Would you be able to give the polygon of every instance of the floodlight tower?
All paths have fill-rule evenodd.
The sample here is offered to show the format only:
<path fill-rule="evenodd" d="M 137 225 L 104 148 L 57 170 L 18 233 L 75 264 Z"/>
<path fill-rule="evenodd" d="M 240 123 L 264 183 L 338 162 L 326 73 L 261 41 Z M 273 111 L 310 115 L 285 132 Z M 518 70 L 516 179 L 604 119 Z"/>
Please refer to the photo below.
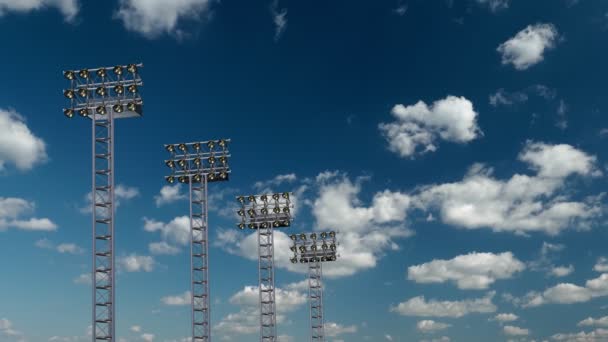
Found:
<path fill-rule="evenodd" d="M 294 234 L 290 236 L 293 244 L 290 248 L 294 255 L 291 261 L 294 264 L 298 262 L 308 264 L 308 277 L 309 289 L 310 311 L 311 333 L 311 341 L 315 342 L 319 341 L 324 342 L 325 338 L 324 330 L 323 299 L 322 268 L 322 263 L 327 262 L 332 262 L 337 260 L 337 252 L 336 233 L 332 231 L 328 233 L 324 231 L 318 235 L 312 232 L 307 239 L 307 234 L 303 233 L 298 235 Z"/>
<path fill-rule="evenodd" d="M 65 117 L 72 118 L 77 114 L 82 117 L 92 119 L 92 217 L 93 237 L 92 260 L 93 258 L 92 283 L 93 298 L 92 303 L 92 340 L 114 342 L 116 338 L 115 329 L 115 293 L 114 220 L 115 210 L 114 187 L 114 119 L 141 117 L 143 102 L 137 88 L 143 85 L 138 71 L 142 64 L 130 64 L 98 68 L 64 71 L 64 77 L 70 81 L 70 88 L 64 91 L 64 96 L 70 100 L 70 106 L 63 110 Z"/>
<path fill-rule="evenodd" d="M 277 342 L 276 321 L 275 286 L 274 263 L 274 228 L 286 228 L 291 225 L 292 217 L 291 213 L 293 206 L 290 200 L 290 192 L 281 193 L 244 196 L 236 197 L 242 207 L 237 211 L 242 221 L 237 225 L 240 230 L 247 228 L 257 230 L 258 244 L 259 268 L 260 327 L 260 342 Z"/>
<path fill-rule="evenodd" d="M 171 170 L 171 174 L 165 177 L 168 183 L 172 184 L 176 182 L 188 184 L 189 188 L 190 210 L 190 225 L 191 251 L 190 255 L 191 273 L 191 308 L 192 342 L 211 342 L 208 260 L 209 255 L 208 242 L 208 183 L 228 180 L 231 171 L 228 164 L 229 152 L 228 147 L 229 139 L 221 139 L 200 142 L 171 144 L 165 145 L 165 149 L 170 153 L 170 159 L 164 161 Z"/>

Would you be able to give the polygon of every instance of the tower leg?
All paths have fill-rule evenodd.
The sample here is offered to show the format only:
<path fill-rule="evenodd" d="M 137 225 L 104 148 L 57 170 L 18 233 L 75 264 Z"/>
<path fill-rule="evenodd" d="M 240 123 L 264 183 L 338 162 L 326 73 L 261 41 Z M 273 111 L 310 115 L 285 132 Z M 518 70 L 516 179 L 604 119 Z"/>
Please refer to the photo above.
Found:
<path fill-rule="evenodd" d="M 322 262 L 309 262 L 309 279 L 308 277 L 309 287 L 310 313 L 311 331 L 311 341 L 316 342 L 325 342 L 324 328 L 323 307 L 323 296 L 322 273 Z"/>
<path fill-rule="evenodd" d="M 259 227 L 257 231 L 258 235 L 259 265 L 260 316 L 260 342 L 276 342 L 276 317 L 274 267 L 274 251 L 273 230 L 270 225 L 266 228 Z"/>

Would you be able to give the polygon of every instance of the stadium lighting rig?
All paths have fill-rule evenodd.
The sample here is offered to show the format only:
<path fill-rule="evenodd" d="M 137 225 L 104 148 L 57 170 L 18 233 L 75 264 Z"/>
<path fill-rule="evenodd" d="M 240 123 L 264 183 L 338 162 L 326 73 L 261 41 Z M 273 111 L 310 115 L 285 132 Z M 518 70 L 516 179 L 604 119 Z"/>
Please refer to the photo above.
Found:
<path fill-rule="evenodd" d="M 311 333 L 311 341 L 325 341 L 324 327 L 323 302 L 322 267 L 323 263 L 336 261 L 338 256 L 337 251 L 336 233 L 333 231 L 330 232 L 292 234 L 290 237 L 293 243 L 290 249 L 294 254 L 290 261 L 294 263 L 308 264 L 308 274 L 310 311 Z"/>
<path fill-rule="evenodd" d="M 71 104 L 62 111 L 67 118 L 73 118 L 77 115 L 92 120 L 92 215 L 93 237 L 92 260 L 93 258 L 92 283 L 93 298 L 92 303 L 92 341 L 116 342 L 115 325 L 116 312 L 115 289 L 115 265 L 114 242 L 115 220 L 114 169 L 114 119 L 141 117 L 143 102 L 138 90 L 143 84 L 139 74 L 142 63 L 96 68 L 64 71 L 63 75 L 69 81 L 70 87 L 62 92 Z"/>
<path fill-rule="evenodd" d="M 188 184 L 189 190 L 190 212 L 191 248 L 190 258 L 191 270 L 191 304 L 192 342 L 207 342 L 211 341 L 210 320 L 210 300 L 208 264 L 209 255 L 208 230 L 208 183 L 224 181 L 228 181 L 231 172 L 228 162 L 230 156 L 228 146 L 230 139 L 222 139 L 198 142 L 173 144 L 165 145 L 165 149 L 170 153 L 170 159 L 165 160 L 165 164 L 172 171 L 165 178 L 169 184 L 179 183 Z"/>
<path fill-rule="evenodd" d="M 242 230 L 248 229 L 257 230 L 258 244 L 259 270 L 260 327 L 260 342 L 277 342 L 276 319 L 275 286 L 274 259 L 274 229 L 291 227 L 293 206 L 290 192 L 279 193 L 244 196 L 238 196 L 237 201 L 241 204 L 237 214 L 242 218 L 237 227 Z"/>

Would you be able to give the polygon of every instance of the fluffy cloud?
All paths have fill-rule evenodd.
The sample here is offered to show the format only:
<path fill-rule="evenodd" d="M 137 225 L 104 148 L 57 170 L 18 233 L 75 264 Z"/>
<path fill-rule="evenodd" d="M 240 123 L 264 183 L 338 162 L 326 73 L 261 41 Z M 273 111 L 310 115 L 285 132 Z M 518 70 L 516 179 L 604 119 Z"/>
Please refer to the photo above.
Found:
<path fill-rule="evenodd" d="M 179 306 L 190 305 L 191 303 L 191 291 L 187 291 L 182 294 L 173 296 L 168 296 L 161 298 L 161 302 L 166 305 L 173 306 Z"/>
<path fill-rule="evenodd" d="M 149 247 L 150 253 L 160 255 L 158 254 L 170 255 L 174 255 L 180 252 L 179 248 L 173 246 L 168 244 L 167 242 L 161 241 L 163 242 L 151 243 L 150 242 Z"/>
<path fill-rule="evenodd" d="M 35 245 L 40 248 L 47 249 L 55 250 L 62 254 L 82 254 L 84 251 L 84 249 L 72 243 L 63 243 L 56 245 L 48 239 L 41 239 L 36 242 Z"/>
<path fill-rule="evenodd" d="M 608 338 L 608 330 L 600 328 L 595 330 L 588 333 L 584 332 L 564 334 L 564 333 L 555 334 L 550 338 L 554 341 L 580 342 L 595 342 L 606 341 Z"/>
<path fill-rule="evenodd" d="M 585 286 L 581 286 L 569 283 L 561 283 L 547 289 L 543 292 L 530 292 L 525 297 L 515 300 L 515 304 L 520 304 L 524 307 L 535 307 L 548 304 L 569 304 L 586 302 L 594 298 L 608 296 L 608 273 L 604 273 L 598 277 L 586 281 Z"/>
<path fill-rule="evenodd" d="M 584 202 L 568 200 L 568 195 L 562 193 L 565 189 L 566 179 L 574 175 L 593 177 L 602 174 L 596 167 L 596 158 L 565 144 L 555 145 L 532 142 L 528 142 L 519 156 L 519 160 L 525 162 L 536 174 L 532 176 L 517 173 L 507 180 L 500 180 L 493 177 L 493 170 L 480 164 L 474 164 L 462 181 L 424 187 L 416 199 L 416 204 L 427 210 L 434 207 L 439 209 L 442 222 L 470 229 L 490 228 L 495 231 L 507 231 L 521 233 L 540 231 L 554 236 L 569 227 L 586 228 L 602 212 L 597 198 L 589 198 Z"/>
<path fill-rule="evenodd" d="M 496 293 L 490 291 L 485 297 L 472 299 L 468 299 L 460 301 L 443 301 L 431 300 L 427 301 L 424 296 L 414 297 L 408 300 L 390 308 L 390 311 L 405 316 L 428 317 L 449 317 L 458 318 L 473 313 L 491 313 L 496 311 L 496 306 L 492 303 L 492 299 Z"/>
<path fill-rule="evenodd" d="M 608 272 L 608 259 L 604 257 L 600 257 L 597 261 L 593 268 L 595 270 L 593 271 L 604 273 L 604 272 Z"/>
<path fill-rule="evenodd" d="M 161 205 L 172 203 L 179 200 L 186 199 L 187 197 L 186 195 L 181 193 L 181 184 L 177 184 L 172 186 L 170 185 L 166 185 L 161 188 L 159 195 L 154 197 L 157 208 L 158 207 L 163 206 Z"/>
<path fill-rule="evenodd" d="M 14 164 L 17 169 L 24 170 L 28 170 L 33 168 L 34 166 L 47 160 L 46 145 L 43 140 L 32 133 L 26 124 L 24 117 L 13 110 L 0 109 L 0 170 L 3 170 L 6 164 Z M 6 2 L 6 0 L 0 0 L 0 16 L 5 8 L 14 4 L 22 3 L 20 0 Z M 23 5 L 30 3 L 32 1 L 26 1 Z"/>
<path fill-rule="evenodd" d="M 13 328 L 13 323 L 9 320 L 5 318 L 1 318 L 3 319 L 0 319 L 0 337 L 6 338 L 11 339 L 17 339 L 20 341 L 24 341 L 24 340 L 20 338 L 22 337 L 22 333 L 18 331 Z"/>
<path fill-rule="evenodd" d="M 591 317 L 589 317 L 581 321 L 576 325 L 581 326 L 591 326 L 604 327 L 608 327 L 608 316 L 606 316 L 599 318 L 595 319 Z"/>
<path fill-rule="evenodd" d="M 356 333 L 358 329 L 356 325 L 346 326 L 337 323 L 331 322 L 326 322 L 324 326 L 324 331 L 326 336 L 331 337 L 335 337 L 343 334 L 350 333 L 348 334 Z"/>
<path fill-rule="evenodd" d="M 370 205 L 363 205 L 359 197 L 363 180 L 359 178 L 355 183 L 339 172 L 323 172 L 313 180 L 307 180 L 311 189 L 315 190 L 316 200 L 302 199 L 302 202 L 310 203 L 316 223 L 315 230 L 338 230 L 340 243 L 337 250 L 341 257 L 337 261 L 324 266 L 324 275 L 331 277 L 349 276 L 363 270 L 375 267 L 378 260 L 389 250 L 395 250 L 399 248 L 394 240 L 410 236 L 414 233 L 405 227 L 406 214 L 410 204 L 410 197 L 405 194 L 386 190 L 375 194 Z M 240 255 L 251 260 L 257 260 L 257 233 L 247 235 L 220 231 L 216 239 L 216 244 L 231 253 Z M 299 264 L 292 264 L 289 260 L 292 255 L 289 249 L 292 243 L 288 235 L 281 231 L 274 231 L 275 265 L 295 272 L 306 273 L 308 268 Z"/>
<path fill-rule="evenodd" d="M 22 218 L 22 216 L 31 214 L 35 208 L 35 203 L 19 198 L 6 198 L 0 197 L 0 232 L 7 230 L 9 228 L 13 228 L 30 231 L 54 231 L 57 229 L 57 225 L 47 218 Z"/>
<path fill-rule="evenodd" d="M 143 341 L 146 342 L 152 342 L 154 340 L 155 336 L 154 334 L 146 333 L 145 333 L 140 336 Z"/>
<path fill-rule="evenodd" d="M 73 279 L 73 281 L 76 284 L 81 284 L 88 285 L 92 284 L 92 274 L 90 273 L 84 273 Z"/>
<path fill-rule="evenodd" d="M 544 59 L 544 54 L 546 50 L 554 48 L 556 40 L 558 39 L 558 32 L 554 25 L 550 24 L 538 24 L 534 25 L 530 25 L 505 42 L 500 45 L 497 50 L 502 56 L 502 64 L 512 64 L 518 70 L 524 70 L 540 62 Z"/>
<path fill-rule="evenodd" d="M 127 272 L 149 272 L 153 271 L 155 265 L 155 261 L 153 257 L 149 256 L 142 256 L 135 254 L 131 254 L 127 256 L 121 257 L 117 260 L 119 266 Z"/>
<path fill-rule="evenodd" d="M 503 327 L 503 330 L 506 335 L 513 336 L 525 336 L 529 335 L 529 330 L 514 326 L 507 325 Z"/>
<path fill-rule="evenodd" d="M 444 330 L 451 326 L 450 324 L 442 323 L 431 320 L 422 320 L 418 322 L 417 323 L 417 329 L 422 332 L 425 333 L 433 333 L 442 330 Z"/>
<path fill-rule="evenodd" d="M 169 222 L 165 223 L 144 217 L 144 230 L 148 232 L 160 232 L 163 242 L 154 244 L 154 246 L 150 245 L 150 250 L 157 254 L 170 254 L 176 249 L 175 245 L 182 246 L 188 245 L 190 241 L 190 218 L 187 216 L 181 216 L 175 218 Z"/>
<path fill-rule="evenodd" d="M 254 188 L 257 190 L 262 190 L 281 185 L 285 183 L 294 183 L 297 179 L 297 175 L 293 173 L 288 174 L 284 174 L 278 175 L 271 179 L 266 181 L 258 181 L 254 183 Z M 270 191 L 263 191 L 266 192 L 272 192 Z"/>
<path fill-rule="evenodd" d="M 502 314 L 498 314 L 491 320 L 499 321 L 497 322 L 503 323 L 516 321 L 519 317 L 517 315 L 510 313 L 500 313 Z"/>
<path fill-rule="evenodd" d="M 131 31 L 137 32 L 150 39 L 155 38 L 165 33 L 180 37 L 185 33 L 178 28 L 178 24 L 186 19 L 197 20 L 209 12 L 212 0 L 180 0 L 176 1 L 154 0 L 119 0 L 119 8 L 115 14 L 115 17 L 121 20 L 126 28 Z"/>
<path fill-rule="evenodd" d="M 421 340 L 419 341 L 422 342 L 450 342 L 451 340 L 450 338 L 446 336 L 443 336 L 439 338 L 434 338 L 430 340 L 425 340 L 427 339 Z"/>
<path fill-rule="evenodd" d="M 4 0 L 0 0 L 0 16 L 4 15 L 7 12 L 17 12 L 24 13 L 49 7 L 53 7 L 59 10 L 64 16 L 66 21 L 73 21 L 79 10 L 79 4 L 78 0 Z"/>
<path fill-rule="evenodd" d="M 449 260 L 434 260 L 429 263 L 408 267 L 408 279 L 420 283 L 443 283 L 447 281 L 455 282 L 459 289 L 486 289 L 498 279 L 507 279 L 512 277 L 515 273 L 523 271 L 526 267 L 523 263 L 513 256 L 512 252 L 507 252 L 498 254 L 488 253 L 478 253 L 474 252 L 465 255 L 461 255 Z"/>
<path fill-rule="evenodd" d="M 270 8 L 273 19 L 273 22 L 275 26 L 275 34 L 274 38 L 277 42 L 283 34 L 287 26 L 287 9 L 283 8 L 284 9 L 279 9 L 279 0 L 274 0 L 272 3 Z"/>
<path fill-rule="evenodd" d="M 406 106 L 400 104 L 393 107 L 391 114 L 395 117 L 396 121 L 389 123 L 380 123 L 379 128 L 389 144 L 389 149 L 402 157 L 413 158 L 417 155 L 438 150 L 438 139 L 461 144 L 467 143 L 479 137 L 482 133 L 477 124 L 478 113 L 474 110 L 472 102 L 464 97 L 449 96 L 433 103 L 430 107 L 424 102 L 420 101 L 414 105 Z"/>
<path fill-rule="evenodd" d="M 570 275 L 574 271 L 574 267 L 573 265 L 569 265 L 567 266 L 556 266 L 551 269 L 550 272 L 551 275 L 557 277 L 562 277 Z"/>

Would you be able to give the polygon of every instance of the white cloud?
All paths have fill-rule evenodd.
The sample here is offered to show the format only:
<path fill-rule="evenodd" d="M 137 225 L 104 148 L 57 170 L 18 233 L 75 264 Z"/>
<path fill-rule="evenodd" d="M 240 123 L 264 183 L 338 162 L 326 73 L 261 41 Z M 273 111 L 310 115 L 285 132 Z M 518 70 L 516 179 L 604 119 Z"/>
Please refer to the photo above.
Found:
<path fill-rule="evenodd" d="M 608 327 L 608 316 L 606 316 L 599 318 L 595 319 L 591 317 L 589 317 L 581 321 L 576 325 L 581 326 L 589 326 L 604 327 Z"/>
<path fill-rule="evenodd" d="M 425 340 L 420 340 L 420 342 L 450 342 L 451 340 L 450 338 L 446 336 L 443 336 L 439 338 L 434 338 L 429 340 L 423 339 Z"/>
<path fill-rule="evenodd" d="M 7 341 L 10 341 L 14 338 L 16 342 L 25 342 L 22 332 L 18 331 L 13 328 L 13 323 L 9 320 L 5 318 L 1 318 L 0 321 L 0 337 L 5 338 L 10 340 Z"/>
<path fill-rule="evenodd" d="M 173 306 L 179 306 L 190 305 L 191 303 L 191 291 L 187 291 L 182 294 L 172 296 L 168 296 L 161 298 L 161 302 L 166 305 Z"/>
<path fill-rule="evenodd" d="M 356 333 L 358 329 L 356 325 L 346 326 L 337 323 L 331 322 L 326 322 L 324 326 L 324 331 L 326 336 L 331 337 L 335 337 L 344 334 L 351 334 Z"/>
<path fill-rule="evenodd" d="M 503 327 L 503 330 L 506 335 L 513 336 L 525 336 L 529 335 L 529 330 L 514 326 L 507 325 Z"/>
<path fill-rule="evenodd" d="M 465 255 L 461 255 L 449 260 L 434 260 L 428 263 L 408 267 L 408 279 L 413 280 L 418 283 L 443 283 L 447 281 L 455 282 L 459 289 L 486 289 L 497 280 L 502 279 L 509 279 L 516 273 L 523 271 L 526 267 L 523 263 L 513 256 L 512 252 L 506 252 L 498 254 L 488 253 L 478 253 L 474 252 Z"/>
<path fill-rule="evenodd" d="M 447 317 L 458 318 L 473 313 L 491 313 L 496 311 L 496 306 L 492 303 L 492 299 L 496 293 L 490 291 L 485 297 L 472 299 L 467 299 L 460 301 L 439 301 L 432 299 L 427 301 L 424 296 L 414 297 L 408 300 L 390 308 L 390 311 L 405 316 L 428 317 Z"/>
<path fill-rule="evenodd" d="M 487 6 L 492 12 L 496 12 L 500 10 L 506 9 L 509 7 L 510 1 L 511 0 L 476 0 L 479 4 Z"/>
<path fill-rule="evenodd" d="M 115 17 L 121 20 L 126 28 L 131 31 L 137 32 L 150 39 L 155 38 L 165 33 L 179 37 L 185 34 L 178 26 L 183 21 L 187 19 L 194 20 L 198 20 L 203 16 L 209 13 L 212 0 L 177 0 L 173 1 L 157 0 L 119 0 L 120 7 L 115 14 Z"/>
<path fill-rule="evenodd" d="M 84 249 L 72 243 L 63 243 L 56 245 L 49 240 L 45 238 L 37 241 L 35 245 L 40 248 L 56 250 L 58 252 L 62 254 L 82 254 L 84 251 Z"/>
<path fill-rule="evenodd" d="M 59 10 L 67 22 L 73 21 L 79 10 L 79 4 L 78 0 L 0 0 L 0 16 L 4 15 L 7 12 L 15 12 L 24 13 L 49 7 L 53 7 Z"/>
<path fill-rule="evenodd" d="M 558 32 L 554 25 L 550 24 L 538 24 L 534 25 L 530 25 L 502 44 L 496 50 L 502 55 L 502 64 L 512 64 L 518 70 L 524 70 L 540 62 L 544 59 L 544 54 L 546 50 L 554 48 L 556 40 L 558 39 Z"/>
<path fill-rule="evenodd" d="M 600 257 L 597 261 L 593 268 L 594 271 L 602 273 L 607 272 L 608 272 L 608 259 L 604 257 Z"/>
<path fill-rule="evenodd" d="M 540 231 L 554 236 L 567 228 L 587 228 L 600 213 L 601 209 L 597 198 L 590 197 L 583 202 L 569 200 L 565 190 L 567 178 L 573 175 L 594 177 L 600 174 L 596 166 L 596 158 L 565 144 L 555 145 L 532 142 L 528 142 L 518 158 L 524 162 L 537 174 L 532 176 L 517 174 L 506 180 L 500 180 L 493 177 L 493 170 L 481 164 L 474 164 L 462 181 L 424 187 L 416 199 L 416 204 L 425 209 L 438 207 L 442 222 L 470 229 L 489 228 L 497 232 L 506 231 L 525 234 L 529 232 Z"/>
<path fill-rule="evenodd" d="M 379 128 L 389 144 L 389 149 L 402 157 L 413 158 L 417 155 L 437 151 L 439 139 L 456 143 L 465 144 L 477 138 L 483 134 L 477 124 L 478 113 L 474 110 L 472 102 L 464 97 L 448 96 L 446 98 L 434 102 L 430 107 L 425 102 L 420 101 L 414 105 L 406 106 L 400 104 L 393 107 L 391 114 L 395 117 L 396 121 L 389 123 L 380 123 Z"/>
<path fill-rule="evenodd" d="M 574 271 L 574 267 L 573 265 L 569 265 L 567 266 L 556 266 L 551 269 L 550 272 L 551 275 L 557 277 L 562 277 L 570 275 Z"/>
<path fill-rule="evenodd" d="M 525 102 L 528 100 L 528 95 L 523 92 L 515 92 L 511 93 L 507 92 L 502 88 L 496 91 L 496 93 L 489 96 L 489 101 L 492 106 L 496 107 L 500 105 L 507 105 L 507 106 Z"/>
<path fill-rule="evenodd" d="M 388 334 L 385 334 L 385 339 L 388 341 L 392 341 L 394 340 L 392 336 Z"/>
<path fill-rule="evenodd" d="M 254 183 L 254 189 L 261 190 L 269 188 L 278 186 L 285 183 L 292 183 L 296 181 L 298 177 L 293 172 L 289 174 L 282 174 L 278 175 L 271 179 L 266 181 L 258 181 Z M 271 191 L 266 191 L 269 192 Z"/>
<path fill-rule="evenodd" d="M 129 329 L 133 332 L 141 332 L 142 330 L 141 326 L 135 325 L 133 326 Z"/>
<path fill-rule="evenodd" d="M 36 165 L 47 161 L 46 144 L 42 139 L 34 135 L 26 124 L 24 117 L 13 110 L 0 109 L 0 171 L 8 163 L 14 164 L 17 169 L 22 170 L 30 170 Z M 20 0 L 10 1 L 5 5 L 6 0 L 0 0 L 0 16 L 3 11 L 3 6 L 8 6 L 8 4 L 16 4 L 21 2 Z"/>
<path fill-rule="evenodd" d="M 154 197 L 155 201 L 157 207 L 167 204 L 175 202 L 179 200 L 186 199 L 187 197 L 186 195 L 181 193 L 181 188 L 182 188 L 181 184 L 177 184 L 172 186 L 170 185 L 166 185 L 161 188 L 159 195 Z"/>
<path fill-rule="evenodd" d="M 552 341 L 582 342 L 599 342 L 608 340 L 608 330 L 599 328 L 595 330 L 588 333 L 582 331 L 577 333 L 573 333 L 565 334 L 561 333 L 551 336 Z"/>
<path fill-rule="evenodd" d="M 492 319 L 501 323 L 511 322 L 516 321 L 519 317 L 516 315 L 512 313 L 500 313 L 502 314 L 498 314 Z"/>
<path fill-rule="evenodd" d="M 154 334 L 146 333 L 145 333 L 140 336 L 143 341 L 146 342 L 152 342 L 154 340 L 155 336 Z"/>
<path fill-rule="evenodd" d="M 395 8 L 391 11 L 399 16 L 403 16 L 407 13 L 408 9 L 408 5 L 407 4 L 402 2 L 403 1 L 399 1 L 396 8 Z"/>
<path fill-rule="evenodd" d="M 81 284 L 88 285 L 92 284 L 92 277 L 91 273 L 84 273 L 73 279 L 73 281 L 76 284 Z"/>
<path fill-rule="evenodd" d="M 279 9 L 279 0 L 274 0 L 272 3 L 270 8 L 273 19 L 273 22 L 275 26 L 275 34 L 274 38 L 277 42 L 281 37 L 286 29 L 288 21 L 287 20 L 287 8 Z"/>
<path fill-rule="evenodd" d="M 561 283 L 547 289 L 543 293 L 531 291 L 522 298 L 514 300 L 515 304 L 521 305 L 524 307 L 535 307 L 548 304 L 570 304 L 587 302 L 594 298 L 608 296 L 608 273 L 602 273 L 599 277 L 592 279 L 586 281 L 585 286 L 581 286 L 569 283 Z"/>
<path fill-rule="evenodd" d="M 155 261 L 153 257 L 149 256 L 141 256 L 133 253 L 129 255 L 121 257 L 117 260 L 119 265 L 127 272 L 149 272 L 153 271 L 155 265 Z"/>
<path fill-rule="evenodd" d="M 445 330 L 452 325 L 449 324 L 438 322 L 431 320 L 422 320 L 418 322 L 417 323 L 417 329 L 422 332 L 425 333 L 433 333 L 441 330 Z"/>
<path fill-rule="evenodd" d="M 18 198 L 6 198 L 0 197 L 0 232 L 7 230 L 9 228 L 13 228 L 30 231 L 54 231 L 57 229 L 57 225 L 47 218 L 34 218 L 22 219 L 21 217 L 32 213 L 35 208 L 35 203 Z"/>
<path fill-rule="evenodd" d="M 187 216 L 181 216 L 175 218 L 168 223 L 164 223 L 153 219 L 144 218 L 144 230 L 148 232 L 160 232 L 164 241 L 169 243 L 172 245 L 176 245 L 185 246 L 189 244 L 190 240 L 190 218 Z"/>
<path fill-rule="evenodd" d="M 150 253 L 158 255 L 162 254 L 167 255 L 173 255 L 178 254 L 180 250 L 176 247 L 171 245 L 164 241 L 161 242 L 151 243 L 150 242 L 149 247 Z"/>

